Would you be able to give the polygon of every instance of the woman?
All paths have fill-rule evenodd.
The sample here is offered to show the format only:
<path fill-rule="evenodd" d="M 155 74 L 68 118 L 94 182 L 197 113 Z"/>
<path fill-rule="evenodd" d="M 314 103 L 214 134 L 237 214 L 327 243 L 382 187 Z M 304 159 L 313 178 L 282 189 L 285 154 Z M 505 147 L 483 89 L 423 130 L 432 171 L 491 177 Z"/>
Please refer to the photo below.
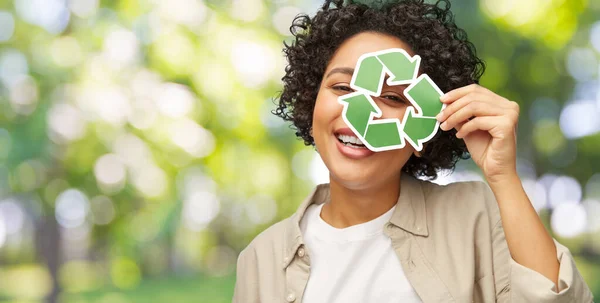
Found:
<path fill-rule="evenodd" d="M 527 197 L 516 171 L 516 142 L 515 133 L 519 112 L 518 105 L 476 84 L 484 67 L 463 31 L 454 24 L 448 1 L 440 1 L 434 5 L 419 0 L 389 1 L 377 5 L 349 4 L 341 0 L 329 0 L 314 17 L 298 16 L 291 29 L 296 38 L 294 43 L 285 47 L 288 65 L 276 114 L 293 123 L 299 136 L 309 145 L 314 145 L 330 172 L 330 183 L 319 185 L 305 200 L 294 215 L 272 226 L 257 236 L 239 256 L 234 302 L 530 302 L 592 302 L 592 295 L 578 271 L 568 250 L 549 235 Z M 344 122 L 338 97 L 353 91 L 350 85 L 353 69 L 362 54 L 398 47 L 421 57 L 421 72 L 429 75 L 446 94 L 439 99 L 448 106 L 436 117 L 441 123 L 439 133 L 418 152 L 409 145 L 401 149 L 374 153 L 359 144 L 353 133 Z M 470 155 L 481 169 L 488 182 L 465 182 L 442 186 L 417 179 L 433 179 L 440 170 L 453 168 L 457 160 Z M 406 86 L 384 86 L 381 95 L 374 99 L 386 118 L 401 118 L 410 104 L 401 93 Z"/>

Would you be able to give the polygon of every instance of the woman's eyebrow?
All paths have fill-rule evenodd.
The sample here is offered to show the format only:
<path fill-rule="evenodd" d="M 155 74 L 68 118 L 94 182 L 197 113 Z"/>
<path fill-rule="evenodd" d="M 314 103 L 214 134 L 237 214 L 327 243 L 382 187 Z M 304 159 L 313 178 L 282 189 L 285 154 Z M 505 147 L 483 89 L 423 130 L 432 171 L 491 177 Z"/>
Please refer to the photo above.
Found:
<path fill-rule="evenodd" d="M 338 68 L 334 68 L 327 74 L 326 78 L 330 77 L 333 74 L 337 73 L 348 74 L 346 75 L 352 76 L 354 72 L 354 68 L 346 67 L 336 67 Z M 408 87 L 408 84 L 402 84 L 404 85 L 399 85 L 389 86 L 392 87 L 396 87 L 401 89 L 401 91 L 405 91 L 403 90 Z M 390 75 L 386 74 L 384 78 L 384 85 L 387 86 L 387 81 Z"/>
<path fill-rule="evenodd" d="M 346 67 L 340 67 L 332 69 L 327 75 L 326 78 L 330 77 L 332 74 L 337 73 L 341 73 L 346 74 L 352 76 L 354 72 L 354 68 Z"/>

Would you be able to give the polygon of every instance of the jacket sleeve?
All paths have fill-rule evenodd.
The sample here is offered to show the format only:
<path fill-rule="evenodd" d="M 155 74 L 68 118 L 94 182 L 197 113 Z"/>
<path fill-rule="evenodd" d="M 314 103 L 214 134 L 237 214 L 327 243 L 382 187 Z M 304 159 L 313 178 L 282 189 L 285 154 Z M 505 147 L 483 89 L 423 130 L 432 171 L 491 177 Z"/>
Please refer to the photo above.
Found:
<path fill-rule="evenodd" d="M 259 287 L 258 282 L 258 269 L 256 253 L 255 249 L 249 246 L 240 253 L 237 262 L 236 279 L 232 303 L 260 303 L 258 291 Z"/>
<path fill-rule="evenodd" d="M 518 263 L 511 257 L 505 237 L 504 231 L 500 220 L 492 230 L 494 257 L 494 272 L 503 273 L 495 277 L 497 298 L 497 302 L 525 302 L 554 303 L 571 302 L 584 303 L 593 302 L 593 296 L 585 281 L 577 269 L 572 256 L 568 249 L 554 239 L 557 251 L 557 258 L 560 264 L 558 282 L 558 289 L 553 282 L 541 274 Z"/>

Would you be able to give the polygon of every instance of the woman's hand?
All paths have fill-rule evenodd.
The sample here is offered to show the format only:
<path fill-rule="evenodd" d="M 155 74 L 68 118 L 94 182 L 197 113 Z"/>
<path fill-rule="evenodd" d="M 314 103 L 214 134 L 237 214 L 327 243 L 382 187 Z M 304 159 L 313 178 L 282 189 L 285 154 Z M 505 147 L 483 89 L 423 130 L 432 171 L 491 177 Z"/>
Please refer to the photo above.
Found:
<path fill-rule="evenodd" d="M 472 158 L 481 169 L 489 183 L 500 181 L 505 178 L 511 178 L 517 175 L 516 170 L 516 130 L 519 114 L 519 105 L 515 102 L 502 97 L 479 85 L 474 84 L 450 91 L 439 99 L 446 104 L 446 108 L 436 117 L 438 121 L 443 122 L 439 127 L 445 131 L 455 128 L 457 131 L 456 136 L 463 139 Z"/>

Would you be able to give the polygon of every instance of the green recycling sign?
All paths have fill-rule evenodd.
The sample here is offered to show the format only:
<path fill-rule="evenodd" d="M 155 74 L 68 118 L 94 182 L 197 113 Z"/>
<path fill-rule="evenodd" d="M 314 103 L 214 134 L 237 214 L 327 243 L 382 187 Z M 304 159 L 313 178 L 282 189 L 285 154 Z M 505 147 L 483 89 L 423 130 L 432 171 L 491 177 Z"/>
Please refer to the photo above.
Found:
<path fill-rule="evenodd" d="M 342 115 L 345 122 L 365 145 L 369 149 L 373 151 L 384 151 L 403 148 L 408 141 L 417 151 L 421 151 L 424 143 L 433 138 L 437 131 L 439 124 L 435 117 L 446 105 L 439 100 L 443 93 L 427 74 L 418 75 L 421 58 L 417 55 L 412 57 L 403 49 L 395 48 L 362 55 L 358 61 L 350 85 L 356 91 L 339 97 L 337 101 L 344 105 Z M 407 108 L 401 121 L 397 118 L 375 119 L 382 117 L 382 112 L 372 98 L 380 96 L 386 74 L 390 75 L 387 81 L 388 86 L 401 85 L 409 85 L 404 91 L 404 95 L 410 102 L 412 106 Z"/>

